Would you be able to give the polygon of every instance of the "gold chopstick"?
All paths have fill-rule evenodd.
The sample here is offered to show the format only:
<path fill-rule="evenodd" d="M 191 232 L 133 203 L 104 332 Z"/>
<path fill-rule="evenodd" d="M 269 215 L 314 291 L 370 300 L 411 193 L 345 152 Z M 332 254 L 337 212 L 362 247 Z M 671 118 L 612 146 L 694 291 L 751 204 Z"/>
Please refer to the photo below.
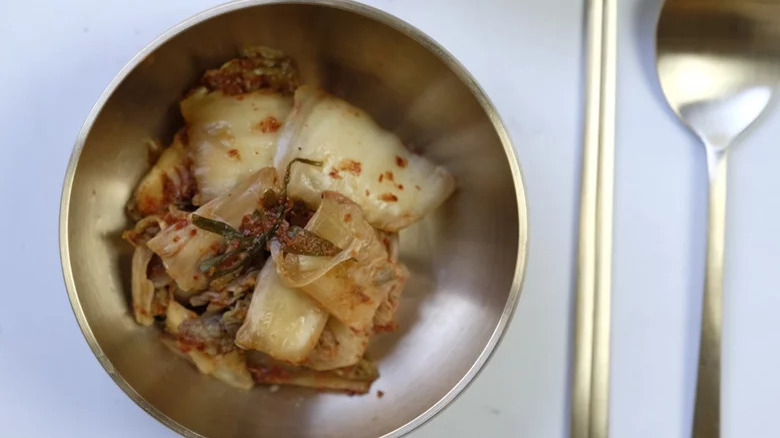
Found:
<path fill-rule="evenodd" d="M 575 438 L 604 438 L 608 437 L 610 340 L 612 233 L 613 207 L 616 74 L 617 0 L 590 0 L 587 5 L 587 65 L 585 123 L 576 293 L 575 354 L 572 399 L 572 416 L 570 437 Z"/>

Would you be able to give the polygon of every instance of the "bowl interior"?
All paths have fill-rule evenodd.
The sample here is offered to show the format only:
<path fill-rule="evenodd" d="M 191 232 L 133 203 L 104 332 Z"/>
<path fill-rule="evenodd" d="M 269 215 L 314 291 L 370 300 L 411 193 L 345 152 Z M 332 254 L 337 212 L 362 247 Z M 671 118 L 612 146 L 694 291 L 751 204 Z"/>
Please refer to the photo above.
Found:
<path fill-rule="evenodd" d="M 501 126 L 482 105 L 468 78 L 425 38 L 386 15 L 358 5 L 269 4 L 261 5 L 236 4 L 197 17 L 134 63 L 84 128 L 66 185 L 62 215 L 62 252 L 66 279 L 77 316 L 94 351 L 117 383 L 146 410 L 183 433 L 213 437 L 377 436 L 405 432 L 434 413 L 468 383 L 492 350 L 513 308 L 519 290 L 525 251 L 525 206 L 519 174 Z M 168 142 L 181 123 L 177 102 L 205 69 L 219 66 L 246 45 L 260 44 L 283 50 L 297 59 L 305 83 L 313 83 L 367 110 L 382 126 L 399 134 L 414 148 L 457 175 L 458 192 L 433 215 L 401 233 L 401 256 L 413 273 L 403 295 L 399 317 L 400 331 L 376 338 L 369 352 L 379 361 L 381 377 L 372 387 L 385 395 L 347 396 L 286 387 L 274 393 L 264 387 L 242 392 L 198 373 L 192 366 L 170 353 L 157 339 L 157 331 L 135 325 L 128 309 L 131 248 L 119 236 L 130 224 L 123 207 L 147 167 L 145 139 L 158 138 Z"/>

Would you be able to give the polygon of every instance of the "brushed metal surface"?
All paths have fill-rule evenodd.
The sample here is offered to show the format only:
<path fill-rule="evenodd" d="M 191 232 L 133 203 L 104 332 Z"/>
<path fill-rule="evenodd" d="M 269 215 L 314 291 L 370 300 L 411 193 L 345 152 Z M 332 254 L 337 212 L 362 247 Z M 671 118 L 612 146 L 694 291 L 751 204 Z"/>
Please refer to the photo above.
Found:
<path fill-rule="evenodd" d="M 609 405 L 612 257 L 616 83 L 617 57 L 617 0 L 589 0 L 587 4 L 587 64 L 585 122 L 581 182 L 579 238 L 577 267 L 574 359 L 570 434 L 572 438 L 606 438 L 609 433 Z"/>
<path fill-rule="evenodd" d="M 527 235 L 526 204 L 520 169 L 506 131 L 489 100 L 459 63 L 421 32 L 380 11 L 346 1 L 296 2 L 240 1 L 221 6 L 193 17 L 164 34 L 132 60 L 112 82 L 92 110 L 79 135 L 64 184 L 60 222 L 61 255 L 65 280 L 74 312 L 92 350 L 116 383 L 140 406 L 168 426 L 187 436 L 228 437 L 360 437 L 400 436 L 428 420 L 458 395 L 476 375 L 499 341 L 511 317 L 519 295 L 525 263 Z M 399 312 L 400 331 L 379 337 L 369 351 L 379 362 L 381 377 L 372 388 L 386 394 L 349 397 L 294 388 L 237 390 L 198 373 L 191 365 L 173 356 L 157 339 L 157 332 L 134 324 L 128 308 L 130 247 L 119 238 L 129 222 L 123 209 L 134 187 L 147 168 L 145 138 L 169 140 L 181 122 L 177 102 L 203 71 L 234 57 L 245 44 L 260 44 L 282 49 L 297 59 L 305 82 L 317 84 L 367 110 L 382 126 L 394 131 L 435 162 L 445 165 L 457 178 L 458 192 L 436 213 L 401 233 L 401 256 L 412 271 Z"/>
<path fill-rule="evenodd" d="M 712 438 L 720 436 L 720 381 L 723 262 L 726 212 L 727 160 L 729 147 L 765 110 L 780 80 L 780 2 L 768 0 L 668 0 L 663 7 L 657 29 L 657 67 L 662 89 L 671 107 L 680 118 L 705 144 L 710 184 L 707 246 L 707 255 L 695 406 L 692 436 L 699 438 Z"/>

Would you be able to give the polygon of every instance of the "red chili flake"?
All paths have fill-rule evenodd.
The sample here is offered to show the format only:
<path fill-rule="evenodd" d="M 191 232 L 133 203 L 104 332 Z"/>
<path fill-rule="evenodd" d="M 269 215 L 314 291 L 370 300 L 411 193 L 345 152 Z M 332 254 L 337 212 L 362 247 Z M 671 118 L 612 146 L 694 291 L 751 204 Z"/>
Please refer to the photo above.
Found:
<path fill-rule="evenodd" d="M 381 333 L 391 332 L 397 330 L 398 326 L 396 322 L 390 322 L 390 323 L 383 325 L 375 325 L 373 328 L 374 333 L 378 334 Z"/>
<path fill-rule="evenodd" d="M 160 207 L 158 204 L 156 199 L 150 196 L 143 196 L 137 204 L 137 207 L 140 212 L 146 214 L 151 214 L 159 209 Z M 95 194 L 93 190 L 93 195 Z"/>
<path fill-rule="evenodd" d="M 179 242 L 180 238 L 177 234 L 176 236 L 174 236 L 172 240 L 173 240 L 174 244 L 175 243 Z"/>
<path fill-rule="evenodd" d="M 197 233 L 197 229 L 193 228 L 194 229 L 191 229 L 189 233 L 191 237 L 192 236 L 195 236 Z"/>
<path fill-rule="evenodd" d="M 261 383 L 282 383 L 289 380 L 292 376 L 289 371 L 277 366 L 259 365 L 251 365 L 247 367 L 256 382 Z"/>
<path fill-rule="evenodd" d="M 402 157 L 398 156 L 396 156 L 396 162 L 397 166 L 401 168 L 405 168 L 407 166 L 408 162 L 407 160 Z"/>
<path fill-rule="evenodd" d="M 345 159 L 340 161 L 338 165 L 338 169 L 344 171 L 351 173 L 355 175 L 359 175 L 362 171 L 362 167 L 361 163 L 353 160 Z"/>
<path fill-rule="evenodd" d="M 186 217 L 175 214 L 170 211 L 165 214 L 163 218 L 164 222 L 169 223 L 174 225 L 176 230 L 179 230 L 189 225 L 189 223 Z"/>
<path fill-rule="evenodd" d="M 227 152 L 228 156 L 229 156 L 233 158 L 240 159 L 240 152 L 236 149 L 231 149 Z"/>
<path fill-rule="evenodd" d="M 365 195 L 368 196 L 370 196 L 370 192 L 367 188 L 365 191 Z"/>
<path fill-rule="evenodd" d="M 159 202 L 167 203 L 176 198 L 178 191 L 177 185 L 168 175 L 164 173 L 161 178 L 163 183 L 162 198 Z M 156 203 L 156 200 L 149 198 L 149 200 Z M 161 207 L 160 205 L 156 207 Z"/>
<path fill-rule="evenodd" d="M 346 213 L 344 217 L 344 222 L 348 222 L 347 223 L 351 221 L 352 217 L 350 213 Z"/>
<path fill-rule="evenodd" d="M 183 126 L 178 132 L 181 143 L 186 146 L 189 145 L 189 138 L 188 131 L 185 126 L 184 128 Z"/>
<path fill-rule="evenodd" d="M 392 171 L 388 171 L 386 172 L 385 173 L 385 177 L 390 181 L 394 181 L 394 175 Z"/>
<path fill-rule="evenodd" d="M 264 133 L 273 132 L 277 132 L 282 125 L 282 123 L 272 116 L 269 116 L 254 125 L 254 128 Z"/>
<path fill-rule="evenodd" d="M 329 173 L 328 175 L 332 178 L 335 179 L 341 179 L 341 177 L 338 170 L 334 168 L 332 168 Z"/>
<path fill-rule="evenodd" d="M 397 187 L 399 190 L 403 190 L 404 188 L 405 187 L 401 184 L 398 184 Z"/>
<path fill-rule="evenodd" d="M 372 301 L 370 297 L 363 292 L 361 288 L 357 288 L 353 291 L 358 295 L 359 300 L 360 298 L 361 303 L 368 303 Z"/>
<path fill-rule="evenodd" d="M 398 200 L 397 196 L 391 193 L 383 193 L 379 198 L 384 201 L 389 202 L 395 202 Z"/>
<path fill-rule="evenodd" d="M 384 178 L 384 174 L 380 174 L 379 179 L 378 177 L 378 181 L 381 183 L 382 182 Z"/>
<path fill-rule="evenodd" d="M 377 391 L 377 396 L 378 398 L 382 398 L 384 396 L 384 392 L 380 390 Z"/>

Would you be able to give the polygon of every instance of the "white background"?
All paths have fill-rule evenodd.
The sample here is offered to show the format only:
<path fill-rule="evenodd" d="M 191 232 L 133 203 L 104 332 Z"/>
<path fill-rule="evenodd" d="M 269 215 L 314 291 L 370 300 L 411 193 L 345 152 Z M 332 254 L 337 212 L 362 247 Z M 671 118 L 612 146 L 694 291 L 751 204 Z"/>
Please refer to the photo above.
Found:
<path fill-rule="evenodd" d="M 61 184 L 74 139 L 88 111 L 115 73 L 140 49 L 168 27 L 218 2 L 211 0 L 156 0 L 109 2 L 104 0 L 52 1 L 0 1 L 0 266 L 2 315 L 0 319 L 0 436 L 6 437 L 171 437 L 175 435 L 141 410 L 115 386 L 88 349 L 70 309 L 60 272 L 57 229 Z M 432 36 L 463 62 L 491 96 L 509 127 L 524 169 L 530 212 L 530 251 L 525 287 L 513 322 L 498 352 L 474 384 L 444 413 L 411 435 L 415 438 L 466 437 L 565 437 L 568 431 L 568 367 L 571 345 L 572 288 L 579 172 L 583 2 L 579 0 L 428 0 L 374 0 L 367 2 L 403 18 Z M 691 421 L 704 250 L 705 172 L 702 150 L 666 109 L 655 82 L 652 38 L 660 0 L 624 0 L 620 2 L 619 83 L 613 314 L 613 355 L 611 428 L 613 437 L 686 437 Z M 731 155 L 724 325 L 724 437 L 780 437 L 777 413 L 780 382 L 779 290 L 773 274 L 780 272 L 780 171 L 780 111 L 773 111 Z"/>

